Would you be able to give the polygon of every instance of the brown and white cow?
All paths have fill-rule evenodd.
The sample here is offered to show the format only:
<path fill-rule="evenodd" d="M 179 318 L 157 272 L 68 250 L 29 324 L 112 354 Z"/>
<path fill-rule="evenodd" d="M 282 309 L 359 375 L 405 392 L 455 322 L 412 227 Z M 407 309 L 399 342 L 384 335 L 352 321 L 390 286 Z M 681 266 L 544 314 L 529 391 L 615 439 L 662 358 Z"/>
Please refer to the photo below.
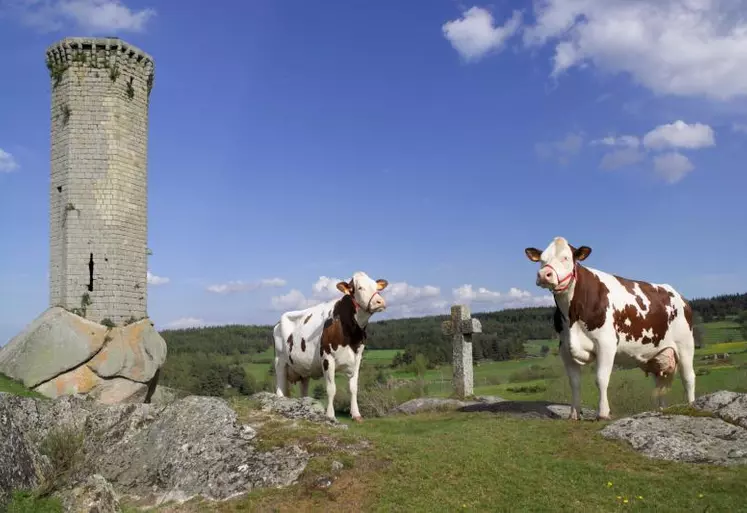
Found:
<path fill-rule="evenodd" d="M 561 339 L 560 352 L 569 380 L 572 392 L 571 419 L 578 420 L 580 408 L 580 367 L 596 360 L 596 381 L 599 392 L 598 419 L 610 419 L 607 391 L 614 362 L 633 363 L 654 377 L 659 406 L 663 406 L 663 393 L 670 387 L 678 365 L 688 401 L 692 403 L 695 399 L 694 344 L 692 309 L 686 300 L 670 285 L 650 283 L 626 279 L 583 266 L 579 263 L 589 256 L 592 249 L 586 246 L 574 247 L 561 237 L 556 237 L 544 251 L 529 247 L 524 251 L 531 261 L 540 263 L 535 285 L 553 291 L 556 307 L 554 322 Z"/>
<path fill-rule="evenodd" d="M 373 280 L 365 272 L 356 272 L 349 282 L 339 282 L 336 287 L 343 293 L 342 297 L 301 310 L 287 312 L 282 315 L 278 324 L 274 327 L 276 388 L 276 394 L 281 397 L 288 394 L 289 385 L 301 381 L 301 396 L 308 396 L 309 380 L 324 376 L 328 400 L 326 412 L 327 417 L 335 419 L 333 404 L 336 391 L 335 371 L 347 374 L 351 399 L 350 409 L 353 420 L 361 421 L 357 398 L 358 378 L 366 337 L 366 327 L 372 315 L 386 309 L 386 301 L 380 293 L 389 283 L 385 280 Z"/>

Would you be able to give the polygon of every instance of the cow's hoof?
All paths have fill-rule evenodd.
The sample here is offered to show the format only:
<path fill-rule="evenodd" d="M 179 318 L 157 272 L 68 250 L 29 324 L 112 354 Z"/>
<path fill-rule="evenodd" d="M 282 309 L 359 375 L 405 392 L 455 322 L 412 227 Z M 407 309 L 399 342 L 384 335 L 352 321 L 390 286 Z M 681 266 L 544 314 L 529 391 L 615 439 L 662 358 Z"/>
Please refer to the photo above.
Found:
<path fill-rule="evenodd" d="M 612 420 L 612 416 L 611 415 L 601 416 L 603 415 L 598 415 L 597 417 L 597 421 L 607 421 Z"/>
<path fill-rule="evenodd" d="M 356 416 L 358 417 L 352 417 L 353 420 L 358 423 L 362 423 L 363 421 L 362 417 L 360 416 Z"/>

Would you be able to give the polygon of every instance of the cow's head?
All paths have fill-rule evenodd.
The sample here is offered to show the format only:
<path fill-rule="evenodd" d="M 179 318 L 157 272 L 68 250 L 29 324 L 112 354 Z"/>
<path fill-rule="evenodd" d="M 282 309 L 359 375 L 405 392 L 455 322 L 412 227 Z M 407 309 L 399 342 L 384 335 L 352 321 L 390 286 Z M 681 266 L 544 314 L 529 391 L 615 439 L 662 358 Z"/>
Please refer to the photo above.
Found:
<path fill-rule="evenodd" d="M 540 268 L 537 275 L 536 285 L 556 293 L 566 292 L 575 280 L 576 272 L 576 262 L 585 260 L 590 254 L 592 250 L 587 245 L 576 248 L 568 243 L 563 237 L 555 237 L 543 252 L 535 248 L 526 248 L 525 253 L 532 262 L 540 262 Z"/>
<path fill-rule="evenodd" d="M 362 309 L 370 314 L 382 311 L 386 309 L 386 302 L 380 292 L 388 286 L 387 280 L 380 279 L 376 280 L 371 279 L 365 272 L 356 272 L 349 282 L 341 282 L 337 283 L 337 289 L 346 294 L 351 295 L 355 303 L 357 309 Z"/>

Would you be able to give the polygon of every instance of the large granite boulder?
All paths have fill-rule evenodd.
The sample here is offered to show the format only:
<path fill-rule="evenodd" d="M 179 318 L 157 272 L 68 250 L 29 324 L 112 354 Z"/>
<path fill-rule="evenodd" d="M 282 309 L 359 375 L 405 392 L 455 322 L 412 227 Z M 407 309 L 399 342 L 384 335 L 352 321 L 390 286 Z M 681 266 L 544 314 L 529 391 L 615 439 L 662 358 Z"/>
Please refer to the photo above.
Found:
<path fill-rule="evenodd" d="M 225 500 L 258 488 L 290 485 L 296 481 L 308 463 L 310 453 L 294 444 L 262 451 L 255 446 L 258 426 L 253 427 L 239 422 L 235 412 L 224 399 L 212 397 L 188 396 L 165 405 L 147 404 L 103 405 L 93 400 L 74 397 L 63 397 L 53 400 L 20 397 L 0 392 L 0 487 L 0 497 L 8 496 L 12 489 L 33 487 L 44 480 L 38 477 L 50 470 L 55 471 L 54 464 L 43 452 L 43 441 L 59 435 L 60 431 L 80 436 L 82 457 L 74 470 L 70 468 L 56 493 L 70 511 L 119 511 L 121 501 L 149 507 L 169 501 L 182 502 L 198 496 L 210 500 Z"/>
<path fill-rule="evenodd" d="M 112 404 L 127 402 L 147 402 L 156 384 L 159 370 L 165 361 L 167 351 L 166 344 L 149 319 L 143 319 L 125 326 L 108 327 L 95 323 L 59 307 L 54 307 L 47 310 L 21 333 L 0 349 L 0 373 L 22 381 L 24 385 L 48 397 L 82 394 L 92 397 L 101 403 Z"/>
<path fill-rule="evenodd" d="M 692 463 L 703 463 L 728 466 L 747 464 L 747 395 L 728 391 L 721 391 L 698 398 L 693 405 L 695 414 L 669 414 L 662 412 L 648 412 L 621 419 L 607 425 L 600 433 L 606 438 L 625 441 L 634 449 L 651 458 Z"/>

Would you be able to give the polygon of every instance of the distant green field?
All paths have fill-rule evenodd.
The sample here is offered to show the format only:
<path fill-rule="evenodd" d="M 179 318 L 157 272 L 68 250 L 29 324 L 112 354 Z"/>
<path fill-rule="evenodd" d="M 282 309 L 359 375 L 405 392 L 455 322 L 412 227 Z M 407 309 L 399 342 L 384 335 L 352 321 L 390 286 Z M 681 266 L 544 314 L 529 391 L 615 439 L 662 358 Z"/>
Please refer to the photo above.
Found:
<path fill-rule="evenodd" d="M 744 339 L 741 332 L 739 324 L 732 321 L 716 321 L 718 322 L 705 323 L 702 325 L 703 333 L 703 340 L 706 345 L 728 342 L 740 341 Z"/>
<path fill-rule="evenodd" d="M 527 354 L 536 356 L 541 355 L 541 351 L 543 346 L 547 346 L 551 350 L 558 347 L 558 340 L 529 340 L 524 343 L 524 347 Z"/>

